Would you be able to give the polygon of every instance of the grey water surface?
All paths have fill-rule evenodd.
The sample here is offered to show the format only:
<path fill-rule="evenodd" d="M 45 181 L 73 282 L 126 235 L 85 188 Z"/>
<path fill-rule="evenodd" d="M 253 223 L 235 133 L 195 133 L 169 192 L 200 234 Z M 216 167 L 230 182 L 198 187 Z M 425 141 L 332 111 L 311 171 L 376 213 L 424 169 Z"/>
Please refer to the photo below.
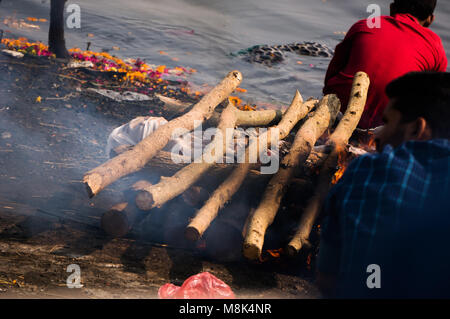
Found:
<path fill-rule="evenodd" d="M 272 68 L 248 63 L 229 54 L 257 44 L 280 44 L 305 41 L 316 41 L 334 48 L 354 22 L 370 15 L 367 11 L 368 4 L 375 3 L 380 5 L 383 14 L 388 14 L 390 0 L 290 0 L 92 0 L 69 0 L 68 4 L 78 4 L 81 9 L 81 29 L 66 29 L 67 46 L 85 49 L 88 41 L 92 43 L 91 50 L 107 50 L 120 57 L 143 58 L 150 64 L 191 67 L 197 70 L 188 80 L 198 85 L 217 83 L 228 71 L 239 69 L 245 77 L 241 86 L 249 91 L 244 98 L 250 102 L 258 103 L 267 102 L 280 105 L 289 103 L 297 88 L 305 96 L 320 96 L 329 59 L 290 55 L 285 63 Z M 3 0 L 0 6 L 0 19 L 14 15 L 19 19 L 28 17 L 48 18 L 50 0 Z M 441 36 L 446 48 L 450 53 L 450 2 L 441 0 L 436 11 L 437 19 L 432 29 Z M 41 30 L 11 29 L 1 24 L 1 29 L 9 29 L 5 36 L 25 36 L 32 40 L 47 41 L 48 23 L 39 23 Z M 159 51 L 164 51 L 168 55 L 162 55 Z M 119 47 L 119 51 L 112 48 Z"/>

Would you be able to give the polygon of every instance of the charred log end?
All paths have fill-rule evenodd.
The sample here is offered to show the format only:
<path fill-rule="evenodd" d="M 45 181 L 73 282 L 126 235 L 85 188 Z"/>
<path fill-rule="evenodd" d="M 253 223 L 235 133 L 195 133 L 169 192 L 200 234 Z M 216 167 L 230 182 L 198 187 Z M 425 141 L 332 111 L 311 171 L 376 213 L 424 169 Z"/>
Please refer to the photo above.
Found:
<path fill-rule="evenodd" d="M 238 81 L 241 82 L 243 78 L 242 73 L 236 70 L 231 72 L 233 77 Z"/>
<path fill-rule="evenodd" d="M 192 186 L 192 187 L 182 194 L 183 201 L 188 205 L 192 207 L 195 207 L 200 208 L 204 203 L 210 196 L 210 194 L 204 188 L 197 186 Z"/>
<path fill-rule="evenodd" d="M 140 210 L 148 211 L 151 210 L 154 206 L 154 202 L 152 194 L 144 190 L 140 190 L 142 191 L 139 191 L 136 197 L 136 204 Z"/>
<path fill-rule="evenodd" d="M 95 196 L 99 191 L 102 183 L 102 179 L 100 175 L 98 174 L 89 174 L 84 176 L 83 181 L 85 185 L 89 198 L 91 198 Z"/>
<path fill-rule="evenodd" d="M 104 231 L 109 235 L 115 237 L 122 237 L 126 235 L 129 231 L 131 229 L 131 225 L 129 220 L 125 212 L 114 209 L 107 212 L 102 216 L 101 221 L 101 226 Z"/>
<path fill-rule="evenodd" d="M 187 240 L 195 242 L 199 240 L 201 236 L 201 235 L 198 230 L 194 227 L 189 226 L 188 228 L 187 226 L 185 233 L 185 237 Z"/>
<path fill-rule="evenodd" d="M 296 245 L 291 243 L 288 245 L 287 245 L 285 250 L 286 254 L 290 257 L 294 257 L 298 255 L 298 254 L 302 248 L 302 246 L 301 242 Z"/>
<path fill-rule="evenodd" d="M 86 190 L 88 194 L 89 199 L 90 198 L 92 198 L 96 195 L 94 193 L 89 185 L 89 183 L 85 182 L 84 185 L 85 183 Z"/>
<path fill-rule="evenodd" d="M 243 249 L 243 253 L 244 257 L 250 260 L 254 261 L 259 260 L 260 257 L 262 252 L 261 248 L 254 244 L 246 243 L 245 242 Z"/>
<path fill-rule="evenodd" d="M 285 251 L 288 256 L 291 257 L 295 257 L 303 250 L 307 250 L 312 249 L 312 245 L 309 240 L 305 239 L 301 239 L 303 240 L 294 240 L 289 243 L 286 247 Z"/>

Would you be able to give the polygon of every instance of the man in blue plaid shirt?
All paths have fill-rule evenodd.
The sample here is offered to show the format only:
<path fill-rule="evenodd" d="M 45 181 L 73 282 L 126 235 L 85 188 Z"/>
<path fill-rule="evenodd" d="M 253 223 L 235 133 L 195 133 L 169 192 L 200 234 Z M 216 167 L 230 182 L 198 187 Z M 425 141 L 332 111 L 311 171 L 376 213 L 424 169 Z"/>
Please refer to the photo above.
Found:
<path fill-rule="evenodd" d="M 377 136 L 377 153 L 359 157 L 351 163 L 340 182 L 331 190 L 324 206 L 325 220 L 321 238 L 318 266 L 318 282 L 325 293 L 335 297 L 368 298 L 450 297 L 450 191 L 449 187 L 450 171 L 450 73 L 411 73 L 390 83 L 386 89 L 390 101 L 384 113 L 384 127 Z"/>

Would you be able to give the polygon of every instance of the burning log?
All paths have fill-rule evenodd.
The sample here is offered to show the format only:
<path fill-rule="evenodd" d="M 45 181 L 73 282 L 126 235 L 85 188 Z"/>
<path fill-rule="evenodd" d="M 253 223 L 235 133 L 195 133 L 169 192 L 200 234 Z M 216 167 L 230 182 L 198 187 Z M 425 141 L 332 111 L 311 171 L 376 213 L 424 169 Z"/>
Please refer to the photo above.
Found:
<path fill-rule="evenodd" d="M 301 250 L 304 245 L 308 244 L 308 239 L 315 221 L 319 214 L 323 203 L 328 193 L 332 179 L 336 171 L 336 167 L 340 153 L 345 151 L 348 142 L 359 122 L 366 103 L 368 90 L 370 83 L 367 73 L 358 72 L 355 76 L 348 108 L 338 126 L 334 132 L 330 137 L 328 143 L 331 147 L 330 155 L 326 159 L 320 172 L 318 184 L 315 191 L 315 194 L 309 202 L 303 214 L 297 231 L 287 247 L 287 253 L 292 256 L 297 254 Z"/>
<path fill-rule="evenodd" d="M 290 152 L 283 160 L 282 166 L 276 175 L 270 181 L 266 189 L 261 202 L 251 218 L 247 228 L 243 248 L 244 256 L 249 259 L 253 260 L 257 260 L 261 255 L 265 234 L 267 229 L 272 223 L 280 206 L 281 200 L 289 185 L 297 168 L 301 163 L 305 162 L 317 140 L 335 120 L 340 107 L 340 100 L 334 95 L 328 95 L 322 99 L 314 115 L 307 120 L 297 133 L 295 140 Z"/>
<path fill-rule="evenodd" d="M 207 94 L 187 113 L 158 128 L 155 132 L 143 140 L 132 149 L 123 153 L 100 166 L 92 170 L 85 175 L 83 180 L 87 188 L 89 196 L 93 197 L 106 187 L 118 179 L 141 169 L 147 163 L 162 149 L 166 146 L 175 131 L 183 129 L 191 132 L 195 127 L 195 125 L 203 122 L 211 117 L 216 106 L 228 97 L 230 93 L 234 91 L 242 81 L 242 74 L 238 71 L 233 71 L 228 74 L 223 81 Z"/>
<path fill-rule="evenodd" d="M 221 158 L 223 157 L 229 144 L 233 138 L 232 134 L 227 134 L 227 129 L 234 129 L 236 123 L 235 108 L 230 102 L 227 107 L 222 113 L 221 119 L 218 128 L 224 138 L 222 139 L 215 138 L 207 147 L 203 155 L 203 162 L 199 163 L 193 163 L 183 168 L 171 177 L 161 177 L 161 181 L 157 184 L 146 188 L 139 192 L 136 198 L 136 203 L 139 208 L 143 210 L 150 210 L 155 207 L 159 207 L 168 201 L 181 194 L 189 188 Z M 204 161 L 207 154 L 213 155 L 208 161 Z"/>
<path fill-rule="evenodd" d="M 186 238 L 193 241 L 197 241 L 204 233 L 208 228 L 212 222 L 217 216 L 219 211 L 232 197 L 239 189 L 249 172 L 251 164 L 247 161 L 238 166 L 228 178 L 219 187 L 197 214 L 188 226 L 186 230 Z M 318 101 L 312 100 L 304 103 L 298 90 L 289 108 L 278 125 L 263 133 L 268 135 L 276 129 L 279 133 L 280 140 L 285 139 L 297 123 L 308 114 Z M 247 147 L 246 159 L 249 158 Z M 264 139 L 270 143 L 271 138 Z"/>
<path fill-rule="evenodd" d="M 131 229 L 133 225 L 136 220 L 138 214 L 138 210 L 134 203 L 123 202 L 113 206 L 110 210 L 103 214 L 101 221 L 101 226 L 104 231 L 108 234 L 113 237 L 122 237 L 126 235 Z M 133 185 L 132 190 L 136 192 L 145 187 L 149 187 L 150 183 L 146 181 L 139 181 Z"/>

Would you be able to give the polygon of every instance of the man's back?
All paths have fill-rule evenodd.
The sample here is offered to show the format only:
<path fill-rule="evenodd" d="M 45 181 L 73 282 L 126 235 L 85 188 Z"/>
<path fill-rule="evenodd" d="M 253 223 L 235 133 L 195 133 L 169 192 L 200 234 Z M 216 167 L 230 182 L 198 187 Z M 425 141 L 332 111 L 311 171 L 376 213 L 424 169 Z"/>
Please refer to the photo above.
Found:
<path fill-rule="evenodd" d="M 326 204 L 325 210 L 330 213 L 323 229 L 319 265 L 319 270 L 326 273 L 333 269 L 338 276 L 339 282 L 338 296 L 363 298 L 374 297 L 412 297 L 437 295 L 444 291 L 422 291 L 426 287 L 435 285 L 445 279 L 445 285 L 449 284 L 447 272 L 439 268 L 439 261 L 448 266 L 450 256 L 445 247 L 445 242 L 442 238 L 448 235 L 450 222 L 448 213 L 450 145 L 447 139 L 424 142 L 407 142 L 395 150 L 388 146 L 382 153 L 360 157 L 351 164 L 343 178 L 331 191 Z M 373 264 L 380 265 L 382 272 L 382 289 L 371 290 L 366 286 L 367 266 Z M 426 274 L 426 277 L 411 276 L 419 274 Z M 407 281 L 414 277 L 414 282 Z"/>
<path fill-rule="evenodd" d="M 359 126 L 363 128 L 370 128 L 382 125 L 382 112 L 387 105 L 388 99 L 384 91 L 387 84 L 394 79 L 412 71 L 445 71 L 447 67 L 447 59 L 440 39 L 433 31 L 420 25 L 417 19 L 408 14 L 398 14 L 393 17 L 389 16 L 381 16 L 381 28 L 369 28 L 366 20 L 361 20 L 351 28 L 343 42 L 337 46 L 335 56 L 330 64 L 325 81 L 324 94 L 336 93 L 342 101 L 343 107 L 347 105 L 354 74 L 359 71 L 364 71 L 369 75 L 371 82 L 366 109 Z"/>

